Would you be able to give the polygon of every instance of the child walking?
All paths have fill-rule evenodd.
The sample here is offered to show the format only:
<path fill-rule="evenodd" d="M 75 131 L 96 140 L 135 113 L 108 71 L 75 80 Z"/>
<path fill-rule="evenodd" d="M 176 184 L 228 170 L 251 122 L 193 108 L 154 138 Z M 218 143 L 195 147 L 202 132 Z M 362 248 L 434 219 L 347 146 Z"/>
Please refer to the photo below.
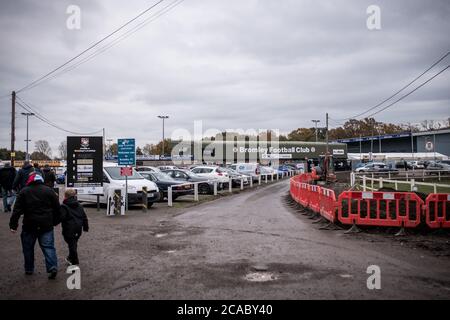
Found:
<path fill-rule="evenodd" d="M 62 234 L 66 243 L 68 244 L 69 251 L 69 255 L 66 259 L 67 262 L 72 265 L 78 265 L 79 263 L 77 249 L 78 241 L 83 231 L 88 232 L 89 227 L 87 217 L 83 208 L 78 201 L 76 197 L 76 189 L 67 189 L 65 192 L 65 197 L 62 205 L 61 206 L 61 216 Z"/>

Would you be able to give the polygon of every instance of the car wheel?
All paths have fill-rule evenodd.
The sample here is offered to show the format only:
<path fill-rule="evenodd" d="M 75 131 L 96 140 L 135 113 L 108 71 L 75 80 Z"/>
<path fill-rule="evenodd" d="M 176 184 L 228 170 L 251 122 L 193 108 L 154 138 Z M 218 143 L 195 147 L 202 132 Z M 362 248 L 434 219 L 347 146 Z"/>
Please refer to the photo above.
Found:
<path fill-rule="evenodd" d="M 207 184 L 200 184 L 198 187 L 198 189 L 199 193 L 203 194 L 207 194 L 211 193 L 211 189 L 209 185 Z"/>
<path fill-rule="evenodd" d="M 160 191 L 159 194 L 159 200 L 157 201 L 163 202 L 164 200 L 164 195 L 163 191 Z"/>
<path fill-rule="evenodd" d="M 147 204 L 147 208 L 153 207 L 151 206 L 155 203 L 153 202 L 148 202 Z"/>

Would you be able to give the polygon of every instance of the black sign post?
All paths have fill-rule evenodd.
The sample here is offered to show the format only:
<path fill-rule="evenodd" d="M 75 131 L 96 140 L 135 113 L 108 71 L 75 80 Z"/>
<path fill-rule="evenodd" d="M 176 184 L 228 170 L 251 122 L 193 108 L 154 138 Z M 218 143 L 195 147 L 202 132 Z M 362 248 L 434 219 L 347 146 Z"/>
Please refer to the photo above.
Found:
<path fill-rule="evenodd" d="M 78 194 L 87 194 L 98 195 L 103 194 L 103 136 L 90 136 L 88 137 L 67 137 L 67 187 L 76 189 Z"/>

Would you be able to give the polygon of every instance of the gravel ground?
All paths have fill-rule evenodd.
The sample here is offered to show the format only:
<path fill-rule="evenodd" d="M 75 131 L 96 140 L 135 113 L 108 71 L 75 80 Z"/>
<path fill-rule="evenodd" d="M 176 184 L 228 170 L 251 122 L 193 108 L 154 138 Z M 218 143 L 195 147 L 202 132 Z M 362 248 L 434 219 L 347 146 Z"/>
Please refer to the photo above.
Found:
<path fill-rule="evenodd" d="M 9 214 L 0 214 L 0 242 L 6 244 L 0 251 L 0 299 L 325 299 L 450 299 L 450 285 L 449 234 L 411 234 L 406 237 L 396 238 L 389 231 L 369 230 L 363 234 L 347 235 L 340 231 L 322 231 L 290 204 L 288 196 L 289 182 L 285 180 L 233 195 L 220 197 L 213 201 L 206 201 L 194 206 L 190 203 L 171 208 L 162 203 L 157 204 L 144 214 L 139 208 L 130 210 L 126 216 L 105 217 L 104 208 L 100 213 L 92 206 L 86 207 L 92 229 L 81 237 L 79 248 L 82 290 L 67 290 L 64 259 L 68 251 L 62 241 L 60 226 L 56 228 L 56 244 L 60 266 L 60 272 L 56 281 L 49 281 L 46 277 L 42 254 L 36 246 L 36 273 L 32 276 L 24 276 L 19 235 L 10 234 L 8 227 Z M 367 266 L 376 264 L 381 268 L 381 290 L 367 290 Z"/>

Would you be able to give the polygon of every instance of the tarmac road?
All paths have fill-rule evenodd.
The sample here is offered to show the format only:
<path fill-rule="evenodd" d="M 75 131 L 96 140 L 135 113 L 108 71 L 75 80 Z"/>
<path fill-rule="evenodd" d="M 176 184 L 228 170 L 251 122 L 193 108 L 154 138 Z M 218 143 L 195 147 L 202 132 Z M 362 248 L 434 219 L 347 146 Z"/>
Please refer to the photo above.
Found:
<path fill-rule="evenodd" d="M 424 246 L 407 245 L 408 239 L 397 241 L 392 236 L 366 235 L 346 235 L 341 231 L 322 231 L 287 205 L 286 197 L 289 186 L 288 181 L 283 181 L 185 209 L 170 209 L 161 204 L 146 214 L 134 209 L 126 217 L 107 217 L 88 208 L 92 231 L 83 235 L 80 244 L 82 290 L 68 290 L 65 283 L 68 275 L 64 274 L 63 258 L 66 251 L 57 227 L 57 248 L 61 264 L 58 279 L 52 282 L 46 279 L 41 254 L 37 248 L 37 273 L 32 276 L 24 276 L 22 269 L 22 260 L 19 235 L 11 235 L 7 227 L 8 215 L 0 214 L 0 240 L 3 245 L 0 254 L 0 298 L 6 299 L 241 299 L 450 299 L 450 260 L 448 255 L 437 256 L 433 250 L 423 250 Z M 366 268 L 371 265 L 379 266 L 381 273 L 381 290 L 368 290 Z M 449 240 L 448 235 L 442 240 L 447 253 Z"/>

